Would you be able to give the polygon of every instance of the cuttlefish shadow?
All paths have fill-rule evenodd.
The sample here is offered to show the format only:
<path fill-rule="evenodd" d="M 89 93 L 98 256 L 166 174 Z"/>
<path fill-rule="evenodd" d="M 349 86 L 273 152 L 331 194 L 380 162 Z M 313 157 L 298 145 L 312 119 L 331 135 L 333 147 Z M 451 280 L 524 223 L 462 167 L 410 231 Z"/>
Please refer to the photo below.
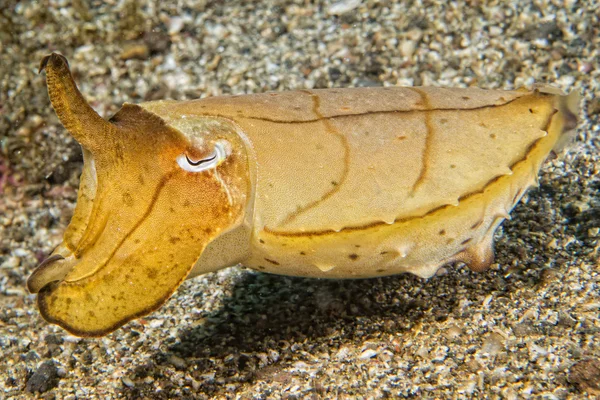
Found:
<path fill-rule="evenodd" d="M 250 272 L 242 275 L 218 311 L 206 316 L 203 325 L 182 332 L 179 336 L 180 341 L 170 349 L 184 358 L 226 357 L 232 354 L 266 352 L 272 349 L 276 350 L 283 343 L 295 342 L 308 338 L 317 343 L 327 341 L 367 340 L 369 336 L 378 337 L 386 333 L 393 334 L 409 331 L 424 318 L 431 316 L 441 322 L 454 312 L 466 289 L 471 300 L 484 297 L 492 291 L 506 291 L 512 288 L 497 272 L 475 273 L 462 266 L 449 274 L 426 280 L 408 274 L 375 279 L 353 280 L 323 280 L 289 277 Z"/>

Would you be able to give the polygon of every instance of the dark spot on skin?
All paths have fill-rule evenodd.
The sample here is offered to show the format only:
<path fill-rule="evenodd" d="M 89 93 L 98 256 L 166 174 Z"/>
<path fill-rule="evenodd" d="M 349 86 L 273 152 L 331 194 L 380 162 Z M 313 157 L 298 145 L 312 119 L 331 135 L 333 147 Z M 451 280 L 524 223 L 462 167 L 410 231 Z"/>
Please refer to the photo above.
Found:
<path fill-rule="evenodd" d="M 305 255 L 307 254 L 303 251 L 302 250 L 299 254 L 304 256 Z"/>
<path fill-rule="evenodd" d="M 388 251 L 384 251 L 380 252 L 380 255 L 385 255 L 389 253 Z"/>
<path fill-rule="evenodd" d="M 480 122 L 479 125 L 480 126 L 484 128 L 487 128 L 487 126 L 484 122 Z"/>
<path fill-rule="evenodd" d="M 533 109 L 529 108 L 529 112 L 533 114 L 534 113 Z"/>
<path fill-rule="evenodd" d="M 262 245 L 263 244 L 266 242 L 262 239 L 259 239 L 259 241 Z"/>
<path fill-rule="evenodd" d="M 154 280 L 155 280 L 158 275 L 158 271 L 154 268 L 149 268 L 146 273 L 149 279 Z"/>
<path fill-rule="evenodd" d="M 381 273 L 385 271 L 385 269 L 377 269 L 376 272 Z"/>
<path fill-rule="evenodd" d="M 115 277 L 114 274 L 109 273 L 105 275 L 103 280 L 104 280 L 105 283 L 109 283 L 109 284 L 114 281 Z"/>
<path fill-rule="evenodd" d="M 491 139 L 496 139 L 497 136 L 496 135 L 492 133 L 492 134 L 489 135 Z"/>
<path fill-rule="evenodd" d="M 451 164 L 450 167 L 451 169 L 455 169 L 456 167 L 456 165 L 455 164 Z"/>
<path fill-rule="evenodd" d="M 357 244 L 358 245 L 355 245 L 356 248 L 360 248 L 361 246 Z"/>
<path fill-rule="evenodd" d="M 470 239 L 467 239 L 461 242 L 461 245 L 464 245 L 470 242 L 471 240 L 472 242 L 472 238 L 468 238 Z"/>
<path fill-rule="evenodd" d="M 185 200 L 183 204 L 183 207 L 189 207 L 191 204 L 189 200 Z"/>
<path fill-rule="evenodd" d="M 134 203 L 132 195 L 128 192 L 125 192 L 122 196 L 123 204 L 128 207 L 131 207 Z"/>
<path fill-rule="evenodd" d="M 142 187 L 145 183 L 145 179 L 144 181 L 143 175 L 140 174 L 138 177 L 138 180 L 141 186 L 142 184 Z"/>
<path fill-rule="evenodd" d="M 281 264 L 277 262 L 277 261 L 265 258 L 265 262 L 266 261 L 275 265 L 279 265 Z"/>
<path fill-rule="evenodd" d="M 337 186 L 338 184 L 339 183 L 335 181 L 331 181 L 331 183 L 333 186 Z"/>
<path fill-rule="evenodd" d="M 483 220 L 479 220 L 479 221 L 472 225 L 471 228 L 472 230 L 478 228 L 483 222 Z"/>
<path fill-rule="evenodd" d="M 462 99 L 465 100 L 470 100 L 470 97 L 466 96 L 462 96 Z"/>
<path fill-rule="evenodd" d="M 355 261 L 360 257 L 356 254 L 354 253 L 352 254 L 351 254 L 348 256 L 349 258 L 350 259 L 354 261 Z"/>
<path fill-rule="evenodd" d="M 440 235 L 442 236 L 446 234 L 446 231 L 443 229 L 439 231 L 439 235 Z"/>
<path fill-rule="evenodd" d="M 404 136 L 400 135 L 396 137 L 398 140 L 405 140 L 406 138 L 406 136 Z"/>
<path fill-rule="evenodd" d="M 140 243 L 140 239 L 135 239 L 134 242 L 135 244 L 139 244 Z"/>
<path fill-rule="evenodd" d="M 445 124 L 449 121 L 445 118 L 440 119 L 440 124 Z"/>
<path fill-rule="evenodd" d="M 258 269 L 263 270 L 265 270 L 265 267 L 263 266 L 258 266 Z"/>
<path fill-rule="evenodd" d="M 170 243 L 172 244 L 176 244 L 178 242 L 182 240 L 178 237 L 171 237 L 169 240 Z"/>
<path fill-rule="evenodd" d="M 175 209 L 171 207 L 170 206 L 169 210 L 171 213 L 175 213 Z"/>
<path fill-rule="evenodd" d="M 204 232 L 208 235 L 210 236 L 211 235 L 213 231 L 212 228 L 211 228 L 208 227 L 204 229 Z M 192 238 L 194 237 L 192 236 L 191 236 Z"/>
<path fill-rule="evenodd" d="M 91 309 L 89 312 L 88 310 L 88 315 L 93 318 L 95 318 L 95 314 Z"/>
<path fill-rule="evenodd" d="M 454 239 L 447 239 L 446 244 L 449 245 L 454 242 Z"/>
<path fill-rule="evenodd" d="M 70 305 L 72 301 L 72 299 L 70 298 L 66 298 L 66 301 L 67 305 Z"/>

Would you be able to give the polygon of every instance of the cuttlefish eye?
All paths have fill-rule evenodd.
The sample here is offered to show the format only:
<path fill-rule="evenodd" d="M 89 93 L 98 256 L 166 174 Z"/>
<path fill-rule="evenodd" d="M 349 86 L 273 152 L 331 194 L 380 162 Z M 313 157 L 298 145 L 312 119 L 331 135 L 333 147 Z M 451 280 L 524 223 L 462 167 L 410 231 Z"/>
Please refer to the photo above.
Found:
<path fill-rule="evenodd" d="M 213 152 L 207 157 L 196 160 L 190 159 L 190 157 L 185 153 L 178 156 L 176 160 L 178 165 L 184 170 L 190 172 L 202 172 L 216 167 L 224 161 L 231 152 L 231 146 L 227 141 L 221 140 L 215 143 Z"/>

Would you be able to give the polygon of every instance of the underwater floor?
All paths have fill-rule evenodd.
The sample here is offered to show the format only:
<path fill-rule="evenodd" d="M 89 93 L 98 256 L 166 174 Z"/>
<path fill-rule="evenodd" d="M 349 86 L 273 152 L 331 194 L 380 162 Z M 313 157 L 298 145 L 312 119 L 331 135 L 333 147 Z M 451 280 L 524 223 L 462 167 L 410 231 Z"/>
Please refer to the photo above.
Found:
<path fill-rule="evenodd" d="M 205 1 L 154 2 L 146 0 L 106 1 L 10 1 L 0 12 L 0 391 L 2 398 L 251 398 L 455 398 L 590 398 L 600 395 L 600 176 L 600 30 L 596 1 L 336 1 Z M 358 281 L 328 281 L 261 274 L 236 267 L 186 281 L 163 308 L 101 339 L 79 339 L 40 318 L 34 296 L 28 293 L 24 283 L 37 264 L 59 243 L 74 209 L 82 158 L 79 146 L 59 123 L 49 103 L 44 76 L 36 74 L 41 58 L 54 50 L 66 55 L 82 93 L 102 116 L 109 118 L 123 103 L 290 89 L 384 85 L 513 88 L 544 82 L 582 95 L 579 128 L 569 153 L 545 162 L 538 188 L 531 189 L 496 235 L 496 262 L 488 272 L 475 273 L 462 266 L 446 266 L 439 275 L 426 281 L 409 275 Z"/>

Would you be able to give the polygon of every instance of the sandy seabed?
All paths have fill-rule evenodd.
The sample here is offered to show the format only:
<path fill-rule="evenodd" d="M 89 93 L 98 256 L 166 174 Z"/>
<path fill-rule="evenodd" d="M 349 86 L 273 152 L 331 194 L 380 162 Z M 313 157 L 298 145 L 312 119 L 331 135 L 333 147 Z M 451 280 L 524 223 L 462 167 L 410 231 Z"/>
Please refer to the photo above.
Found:
<path fill-rule="evenodd" d="M 600 395 L 600 295 L 598 253 L 600 234 L 599 122 L 600 118 L 600 17 L 594 1 L 354 1 L 185 1 L 171 2 L 131 1 L 7 1 L 0 14 L 0 398 L 241 398 L 507 398 L 594 398 Z M 531 190 L 496 234 L 496 262 L 488 272 L 474 273 L 461 266 L 447 266 L 441 275 L 425 280 L 408 275 L 357 281 L 330 281 L 272 276 L 235 267 L 185 282 L 162 309 L 101 339 L 79 339 L 42 320 L 24 282 L 39 261 L 58 244 L 73 212 L 81 164 L 81 150 L 59 123 L 50 106 L 43 76 L 36 73 L 41 58 L 54 50 L 67 56 L 81 91 L 99 113 L 109 118 L 123 103 L 293 89 L 381 85 L 513 88 L 540 82 L 583 94 L 577 139 L 567 155 L 545 162 L 539 187 Z"/>

